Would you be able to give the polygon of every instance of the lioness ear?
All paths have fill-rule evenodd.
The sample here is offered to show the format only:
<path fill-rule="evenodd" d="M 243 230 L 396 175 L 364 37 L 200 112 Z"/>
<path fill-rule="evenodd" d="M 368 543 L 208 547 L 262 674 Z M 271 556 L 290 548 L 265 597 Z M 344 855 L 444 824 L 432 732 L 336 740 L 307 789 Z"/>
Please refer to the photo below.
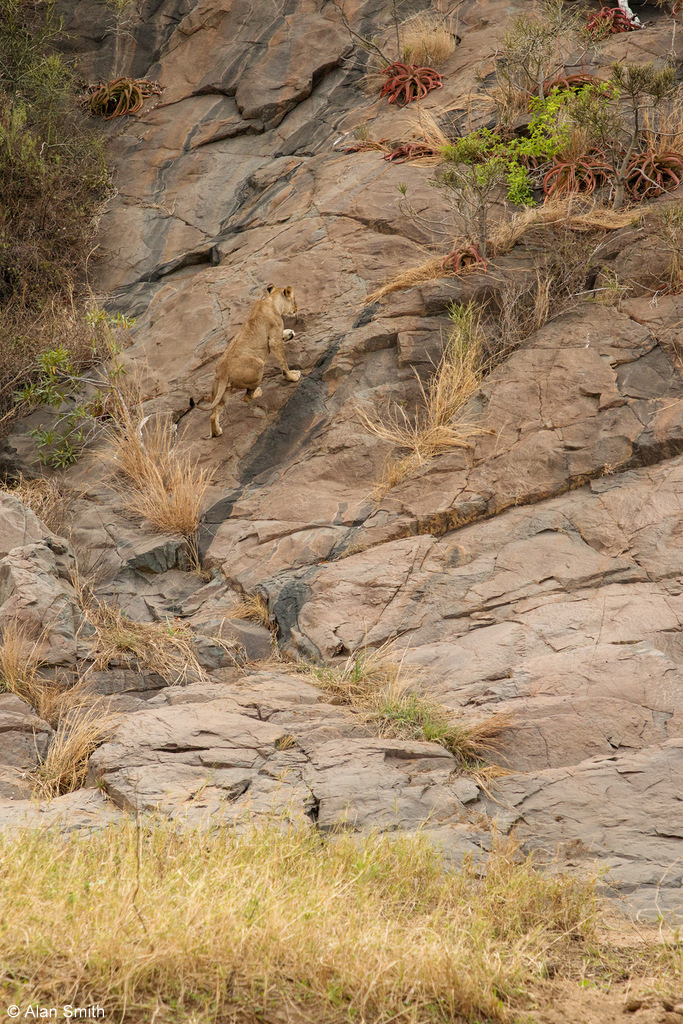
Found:
<path fill-rule="evenodd" d="M 292 294 L 292 289 L 290 286 L 286 286 L 284 290 L 284 294 L 287 298 L 291 298 Z"/>
<path fill-rule="evenodd" d="M 272 293 L 275 287 L 273 284 L 268 284 L 266 289 L 268 293 Z"/>

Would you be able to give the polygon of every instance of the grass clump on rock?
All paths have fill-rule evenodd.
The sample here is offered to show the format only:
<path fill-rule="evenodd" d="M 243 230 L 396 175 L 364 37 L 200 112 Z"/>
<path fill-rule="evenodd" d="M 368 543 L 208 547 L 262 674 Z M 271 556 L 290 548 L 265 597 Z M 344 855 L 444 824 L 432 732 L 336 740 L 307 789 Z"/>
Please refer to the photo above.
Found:
<path fill-rule="evenodd" d="M 241 832 L 219 826 L 208 832 L 190 831 L 166 822 L 137 825 L 131 820 L 85 836 L 17 831 L 0 833 L 0 961 L 7 965 L 0 987 L 6 1003 L 57 1005 L 67 991 L 72 1005 L 102 1004 L 108 1017 L 125 1022 L 242 1021 L 257 1019 L 315 1020 L 320 1024 L 365 1021 L 377 1024 L 514 1019 L 510 1009 L 524 1006 L 535 983 L 572 946 L 593 938 L 598 911 L 594 880 L 542 875 L 509 842 L 496 846 L 484 869 L 469 862 L 453 873 L 426 837 L 323 837 L 311 827 L 283 828 L 277 825 Z"/>
<path fill-rule="evenodd" d="M 105 455 L 111 471 L 110 478 L 114 489 L 125 495 L 129 512 L 137 518 L 147 520 L 155 530 L 164 533 L 179 534 L 192 541 L 199 526 L 203 499 L 210 482 L 211 474 L 199 466 L 189 452 L 177 448 L 174 424 L 168 419 L 153 420 L 147 430 L 145 420 L 126 405 L 122 404 L 109 435 L 109 448 Z"/>
<path fill-rule="evenodd" d="M 452 314 L 453 328 L 441 358 L 426 384 L 418 380 L 422 400 L 414 415 L 407 414 L 401 405 L 395 405 L 379 416 L 370 417 L 361 409 L 358 414 L 362 425 L 375 436 L 408 453 L 398 459 L 390 459 L 385 467 L 383 479 L 377 485 L 378 496 L 383 494 L 432 458 L 456 449 L 469 447 L 471 439 L 487 431 L 465 420 L 459 414 L 461 409 L 480 387 L 486 371 L 486 359 L 480 325 L 480 312 L 473 301 L 466 305 L 454 308 Z"/>
<path fill-rule="evenodd" d="M 495 740 L 510 723 L 509 715 L 495 714 L 478 722 L 458 718 L 448 709 L 419 691 L 417 675 L 404 662 L 390 642 L 376 649 L 365 647 L 357 651 L 342 665 L 306 666 L 303 670 L 312 674 L 314 683 L 331 695 L 333 703 L 357 709 L 384 736 L 438 743 L 455 756 L 463 769 L 474 772 L 481 780 L 508 773 L 503 769 L 487 763 L 487 757 L 497 750 Z"/>

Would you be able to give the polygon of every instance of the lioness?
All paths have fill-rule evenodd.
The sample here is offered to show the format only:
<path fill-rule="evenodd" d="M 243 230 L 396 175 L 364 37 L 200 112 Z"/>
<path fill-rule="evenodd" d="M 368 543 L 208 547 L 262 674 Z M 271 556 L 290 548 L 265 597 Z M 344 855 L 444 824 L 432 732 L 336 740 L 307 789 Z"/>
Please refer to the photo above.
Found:
<path fill-rule="evenodd" d="M 211 421 L 211 437 L 221 436 L 220 416 L 227 399 L 227 391 L 246 389 L 244 401 L 249 402 L 263 394 L 260 386 L 268 353 L 272 352 L 286 379 L 293 382 L 298 381 L 301 376 L 300 371 L 289 369 L 284 348 L 284 340 L 290 341 L 295 335 L 293 330 L 284 330 L 283 315 L 295 315 L 298 311 L 292 287 L 278 288 L 269 283 L 266 295 L 255 302 L 245 322 L 219 359 L 216 369 L 212 388 L 211 403 L 190 403 L 201 409 L 212 410 Z"/>

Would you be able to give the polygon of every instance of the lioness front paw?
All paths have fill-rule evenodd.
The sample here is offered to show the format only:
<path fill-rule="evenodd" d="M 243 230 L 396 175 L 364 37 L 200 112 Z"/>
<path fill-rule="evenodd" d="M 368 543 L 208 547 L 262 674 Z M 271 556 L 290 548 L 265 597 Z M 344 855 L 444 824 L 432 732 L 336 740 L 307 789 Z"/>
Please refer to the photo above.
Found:
<path fill-rule="evenodd" d="M 290 341 L 296 336 L 294 331 L 291 329 L 285 329 L 283 332 L 283 341 Z"/>
<path fill-rule="evenodd" d="M 285 375 L 287 380 L 293 382 L 298 381 L 301 377 L 301 371 L 295 370 L 291 370 Z"/>

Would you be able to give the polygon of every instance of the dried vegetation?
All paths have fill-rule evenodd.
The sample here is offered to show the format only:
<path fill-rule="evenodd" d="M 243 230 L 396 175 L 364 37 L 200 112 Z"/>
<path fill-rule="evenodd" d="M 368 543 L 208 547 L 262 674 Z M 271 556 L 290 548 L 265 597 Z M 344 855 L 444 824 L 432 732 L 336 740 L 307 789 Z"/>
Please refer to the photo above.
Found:
<path fill-rule="evenodd" d="M 72 498 L 72 492 L 60 480 L 53 478 L 40 478 L 28 479 L 20 475 L 14 485 L 9 488 L 0 488 L 20 501 L 36 515 L 45 525 L 50 530 L 57 534 L 65 530 L 68 522 L 68 516 Z"/>
<path fill-rule="evenodd" d="M 109 444 L 105 454 L 111 473 L 112 486 L 125 495 L 126 507 L 131 514 L 149 522 L 159 531 L 192 538 L 199 526 L 202 502 L 212 475 L 199 466 L 191 454 L 176 445 L 175 426 L 169 419 L 161 417 L 154 420 L 142 430 L 143 417 L 127 406 L 121 409 L 109 434 Z"/>
<path fill-rule="evenodd" d="M 373 418 L 359 408 L 358 415 L 361 422 L 370 433 L 395 446 L 408 451 L 406 456 L 388 464 L 380 488 L 393 486 L 431 458 L 458 448 L 468 447 L 471 438 L 485 432 L 482 428 L 461 418 L 458 413 L 480 386 L 485 372 L 485 361 L 478 312 L 472 303 L 465 307 L 453 307 L 454 329 L 446 344 L 443 355 L 426 385 L 418 380 L 422 402 L 412 418 L 401 405 L 392 407 L 382 416 Z"/>
<path fill-rule="evenodd" d="M 420 13 L 405 21 L 401 27 L 402 56 L 404 61 L 420 66 L 439 67 L 446 62 L 455 50 L 457 35 L 451 18 L 433 13 Z"/>
<path fill-rule="evenodd" d="M 40 841 L 20 830 L 0 834 L 0 856 L 5 867 L 0 880 L 0 958 L 13 966 L 0 983 L 5 1003 L 54 1005 L 68 992 L 72 1005 L 102 1004 L 117 1020 L 163 1022 L 298 1018 L 329 1024 L 363 1020 L 381 1024 L 483 1019 L 507 1023 L 530 1003 L 540 978 L 559 969 L 571 950 L 591 948 L 599 912 L 594 879 L 541 874 L 511 841 L 498 841 L 484 865 L 469 861 L 458 871 L 450 870 L 426 837 L 322 836 L 314 828 L 290 828 L 277 821 L 264 830 L 214 828 L 197 832 L 159 821 L 141 824 L 128 821 L 87 836 L 46 834 Z"/>
<path fill-rule="evenodd" d="M 106 700 L 93 703 L 72 707 L 67 715 L 61 718 L 48 748 L 46 756 L 31 774 L 34 785 L 34 796 L 39 799 L 48 799 L 80 789 L 85 783 L 90 755 L 110 737 L 120 717 L 109 711 Z"/>
<path fill-rule="evenodd" d="M 457 758 L 462 769 L 472 773 L 482 782 L 507 773 L 503 768 L 487 762 L 490 755 L 499 751 L 496 740 L 511 723 L 510 716 L 501 714 L 474 721 L 461 718 L 421 692 L 419 674 L 405 664 L 405 652 L 399 653 L 392 642 L 388 642 L 378 648 L 361 647 L 342 664 L 328 664 L 324 666 L 298 666 L 298 670 L 311 675 L 313 682 L 329 694 L 334 703 L 352 708 L 378 729 L 380 735 L 439 743 Z"/>

